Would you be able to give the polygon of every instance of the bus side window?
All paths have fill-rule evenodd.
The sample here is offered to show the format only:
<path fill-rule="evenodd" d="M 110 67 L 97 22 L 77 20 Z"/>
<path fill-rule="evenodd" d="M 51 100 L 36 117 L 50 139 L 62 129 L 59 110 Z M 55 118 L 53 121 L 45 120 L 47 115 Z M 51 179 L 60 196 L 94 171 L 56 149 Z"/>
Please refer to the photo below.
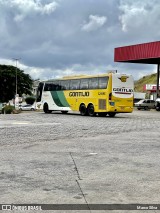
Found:
<path fill-rule="evenodd" d="M 48 87 L 46 82 L 44 86 L 44 91 L 48 91 Z"/>
<path fill-rule="evenodd" d="M 55 81 L 54 84 L 54 90 L 57 91 L 61 90 L 61 86 L 60 83 L 62 82 L 58 81 Z"/>
<path fill-rule="evenodd" d="M 98 78 L 90 78 L 89 81 L 89 89 L 98 89 Z"/>
<path fill-rule="evenodd" d="M 99 89 L 106 89 L 108 84 L 108 77 L 99 77 Z"/>
<path fill-rule="evenodd" d="M 55 83 L 54 80 L 51 84 L 51 90 L 49 91 L 54 91 L 55 89 Z"/>
<path fill-rule="evenodd" d="M 44 90 L 45 91 L 50 91 L 51 89 L 51 84 L 49 83 L 45 83 Z"/>
<path fill-rule="evenodd" d="M 69 82 L 70 84 L 69 80 L 64 80 L 62 81 L 61 82 L 61 90 L 69 90 Z"/>
<path fill-rule="evenodd" d="M 80 86 L 80 80 L 76 79 L 77 80 L 71 80 L 70 83 L 70 90 L 79 90 Z"/>
<path fill-rule="evenodd" d="M 80 85 L 80 89 L 88 89 L 89 87 L 89 79 L 88 78 L 86 79 L 81 79 Z"/>

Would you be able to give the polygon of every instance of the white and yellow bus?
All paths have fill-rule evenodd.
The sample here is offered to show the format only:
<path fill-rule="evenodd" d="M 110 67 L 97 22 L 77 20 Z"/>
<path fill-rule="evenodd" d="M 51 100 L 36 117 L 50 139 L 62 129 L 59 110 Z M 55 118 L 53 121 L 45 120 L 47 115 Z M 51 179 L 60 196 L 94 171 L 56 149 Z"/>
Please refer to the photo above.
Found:
<path fill-rule="evenodd" d="M 115 73 L 107 73 L 107 74 L 88 76 L 78 76 L 68 77 L 42 82 L 39 84 L 37 96 L 37 100 L 42 107 L 45 113 L 50 113 L 53 111 L 61 111 L 62 113 L 66 113 L 69 111 L 79 111 L 81 115 L 85 115 L 94 116 L 96 113 L 100 116 L 106 116 L 107 114 L 111 117 L 113 117 L 118 113 L 131 113 L 133 110 L 133 98 L 134 82 L 132 76 L 130 75 Z"/>

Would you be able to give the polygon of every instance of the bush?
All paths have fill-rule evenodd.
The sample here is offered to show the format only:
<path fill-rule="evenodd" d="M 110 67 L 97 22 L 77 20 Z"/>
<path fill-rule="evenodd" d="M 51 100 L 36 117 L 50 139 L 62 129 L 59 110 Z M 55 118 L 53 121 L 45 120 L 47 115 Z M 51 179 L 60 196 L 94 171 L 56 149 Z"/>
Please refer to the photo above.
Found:
<path fill-rule="evenodd" d="M 27 104 L 29 104 L 33 105 L 34 101 L 35 103 L 35 98 L 31 96 L 30 96 L 25 99 L 25 100 Z"/>
<path fill-rule="evenodd" d="M 7 114 L 11 114 L 14 110 L 15 109 L 14 106 L 6 105 L 2 110 L 3 115 L 4 113 Z"/>

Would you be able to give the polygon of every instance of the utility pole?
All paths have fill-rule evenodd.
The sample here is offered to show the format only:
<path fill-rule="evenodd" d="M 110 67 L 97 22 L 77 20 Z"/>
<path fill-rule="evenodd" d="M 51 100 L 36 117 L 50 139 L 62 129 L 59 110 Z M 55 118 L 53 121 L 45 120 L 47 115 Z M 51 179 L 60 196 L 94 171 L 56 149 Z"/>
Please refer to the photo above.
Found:
<path fill-rule="evenodd" d="M 159 88 L 159 84 L 160 70 L 160 64 L 158 64 L 157 67 L 157 82 L 156 95 L 157 97 L 155 98 L 159 98 L 160 97 L 160 93 L 158 92 L 160 92 Z"/>
<path fill-rule="evenodd" d="M 15 98 L 15 109 L 17 109 L 18 111 L 19 107 L 19 95 L 17 94 L 18 90 L 17 92 L 18 89 L 17 84 L 18 83 L 17 78 L 17 64 L 20 59 L 21 58 L 13 58 L 13 59 L 16 63 L 16 83 L 15 81 L 16 85 L 16 89 L 15 93 L 16 91 Z"/>
<path fill-rule="evenodd" d="M 17 64 L 20 59 L 21 58 L 13 58 L 13 59 L 16 63 L 16 94 L 14 95 L 17 95 L 17 82 L 18 84 L 17 79 Z"/>

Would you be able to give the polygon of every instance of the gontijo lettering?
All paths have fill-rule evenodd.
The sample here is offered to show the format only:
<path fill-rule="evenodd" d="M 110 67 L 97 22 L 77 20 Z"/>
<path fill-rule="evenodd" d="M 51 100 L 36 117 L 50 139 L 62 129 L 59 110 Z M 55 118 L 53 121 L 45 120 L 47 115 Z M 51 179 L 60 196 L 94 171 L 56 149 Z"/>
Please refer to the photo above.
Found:
<path fill-rule="evenodd" d="M 70 92 L 69 95 L 71 97 L 77 97 L 84 96 L 82 97 L 89 96 L 89 92 Z"/>
<path fill-rule="evenodd" d="M 127 94 L 125 93 L 129 94 L 127 93 L 133 93 L 133 89 L 125 88 L 113 88 L 113 91 L 116 93 L 122 93 Z"/>

